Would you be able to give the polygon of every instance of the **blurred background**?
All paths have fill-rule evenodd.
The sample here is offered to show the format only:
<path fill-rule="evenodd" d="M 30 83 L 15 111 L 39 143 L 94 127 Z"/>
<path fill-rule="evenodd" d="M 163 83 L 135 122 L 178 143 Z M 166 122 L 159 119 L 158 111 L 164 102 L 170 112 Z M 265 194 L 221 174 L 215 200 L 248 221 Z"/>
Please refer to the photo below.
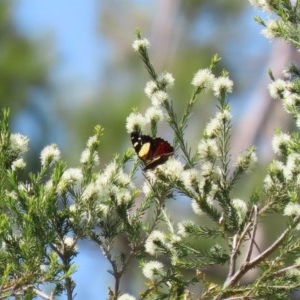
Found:
<path fill-rule="evenodd" d="M 79 158 L 88 137 L 92 135 L 94 126 L 99 124 L 106 128 L 102 142 L 100 156 L 102 168 L 117 153 L 121 153 L 132 145 L 125 128 L 126 117 L 135 106 L 143 113 L 150 104 L 143 90 L 149 78 L 138 56 L 132 49 L 135 28 L 139 28 L 151 44 L 150 53 L 152 61 L 158 73 L 165 71 L 172 73 L 175 79 L 175 85 L 171 93 L 178 116 L 191 93 L 191 80 L 197 69 L 208 67 L 212 56 L 217 52 L 222 58 L 218 72 L 225 68 L 230 72 L 230 77 L 234 82 L 234 93 L 229 97 L 234 117 L 233 122 L 232 150 L 233 158 L 241 150 L 252 144 L 257 146 L 261 166 L 266 165 L 272 158 L 270 143 L 274 128 L 281 127 L 284 131 L 292 125 L 278 103 L 269 99 L 267 92 L 268 77 L 266 72 L 270 67 L 276 76 L 281 76 L 281 71 L 288 61 L 294 60 L 294 50 L 281 42 L 270 42 L 261 35 L 261 27 L 253 19 L 255 15 L 265 16 L 246 1 L 234 0 L 191 0 L 187 1 L 173 0 L 63 0 L 1 0 L 0 6 L 0 107 L 11 107 L 11 124 L 13 131 L 27 135 L 30 139 L 30 152 L 27 159 L 28 169 L 33 171 L 39 169 L 39 153 L 46 144 L 57 143 L 62 152 L 62 156 L 72 168 L 79 165 Z M 112 277 L 106 272 L 109 267 L 96 247 L 86 241 L 79 244 L 79 255 L 76 260 L 78 270 L 75 275 L 77 299 L 104 299 Z M 215 101 L 209 93 L 201 96 L 186 135 L 191 146 L 195 149 L 205 124 L 215 113 Z M 238 195 L 247 199 L 251 191 L 265 175 L 258 165 L 258 170 L 239 186 Z M 131 274 L 122 291 L 137 295 L 137 276 Z M 185 201 L 176 205 L 185 205 L 187 217 L 191 212 L 189 204 Z"/>

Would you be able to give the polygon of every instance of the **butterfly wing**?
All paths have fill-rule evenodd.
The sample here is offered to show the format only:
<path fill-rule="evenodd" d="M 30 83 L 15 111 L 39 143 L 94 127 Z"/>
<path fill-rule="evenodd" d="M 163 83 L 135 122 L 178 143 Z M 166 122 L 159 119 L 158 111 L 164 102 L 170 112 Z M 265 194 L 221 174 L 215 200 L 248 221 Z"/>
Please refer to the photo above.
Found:
<path fill-rule="evenodd" d="M 174 154 L 174 150 L 172 146 L 166 141 L 160 138 L 154 138 L 152 141 L 152 150 L 145 165 L 145 166 L 144 170 L 151 169 L 152 169 L 161 164 L 165 163 L 168 159 L 168 158 Z"/>
<path fill-rule="evenodd" d="M 145 165 L 144 170 L 152 169 L 161 164 L 167 161 L 168 158 L 174 154 L 174 150 L 172 146 L 166 141 L 161 138 L 153 138 L 149 136 L 145 135 L 141 135 L 136 132 L 131 133 L 131 138 L 133 146 L 137 154 L 142 161 Z"/>

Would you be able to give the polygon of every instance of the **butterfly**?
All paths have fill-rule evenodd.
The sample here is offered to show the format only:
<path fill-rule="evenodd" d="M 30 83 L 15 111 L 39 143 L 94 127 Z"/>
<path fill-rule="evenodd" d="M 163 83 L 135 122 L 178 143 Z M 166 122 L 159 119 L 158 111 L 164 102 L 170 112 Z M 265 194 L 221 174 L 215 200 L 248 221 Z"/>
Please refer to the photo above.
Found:
<path fill-rule="evenodd" d="M 166 162 L 170 156 L 174 155 L 174 148 L 166 141 L 161 138 L 157 137 L 158 138 L 153 138 L 147 135 L 142 135 L 138 132 L 131 132 L 131 140 L 134 148 L 138 156 L 143 162 L 145 166 L 143 170 L 147 170 L 152 169 Z"/>

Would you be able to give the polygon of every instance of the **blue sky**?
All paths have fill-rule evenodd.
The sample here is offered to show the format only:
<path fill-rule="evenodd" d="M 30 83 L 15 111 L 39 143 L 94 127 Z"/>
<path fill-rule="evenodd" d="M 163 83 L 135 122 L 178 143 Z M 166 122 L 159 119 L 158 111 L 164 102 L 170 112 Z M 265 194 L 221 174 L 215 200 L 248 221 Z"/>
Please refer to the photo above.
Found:
<path fill-rule="evenodd" d="M 98 66 L 97 62 L 104 54 L 103 43 L 101 46 L 99 38 L 96 34 L 97 17 L 99 16 L 99 1 L 95 0 L 87 0 L 83 1 L 79 0 L 53 0 L 49 1 L 31 0 L 18 0 L 16 3 L 15 16 L 21 30 L 33 37 L 37 39 L 47 35 L 54 40 L 55 46 L 55 56 L 59 57 L 63 60 L 58 72 L 59 76 L 69 78 L 77 76 L 86 83 L 95 83 L 97 72 L 96 67 Z"/>

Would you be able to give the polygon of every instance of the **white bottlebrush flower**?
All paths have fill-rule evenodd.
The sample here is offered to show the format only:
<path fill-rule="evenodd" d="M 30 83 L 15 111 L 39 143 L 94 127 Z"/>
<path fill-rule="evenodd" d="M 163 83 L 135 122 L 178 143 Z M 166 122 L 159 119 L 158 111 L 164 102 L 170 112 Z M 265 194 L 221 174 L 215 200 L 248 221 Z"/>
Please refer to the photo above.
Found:
<path fill-rule="evenodd" d="M 215 196 L 215 191 L 211 191 L 206 197 L 206 199 L 205 199 L 208 205 L 212 207 L 216 205 Z"/>
<path fill-rule="evenodd" d="M 155 106 L 150 106 L 145 113 L 145 116 L 147 120 L 149 123 L 153 121 L 156 122 L 158 122 L 162 120 L 164 115 L 162 110 L 159 107 Z"/>
<path fill-rule="evenodd" d="M 237 166 L 242 169 L 248 171 L 250 171 L 256 163 L 257 162 L 257 158 L 254 148 L 250 148 L 240 155 L 237 160 Z"/>
<path fill-rule="evenodd" d="M 248 210 L 247 205 L 243 200 L 239 199 L 233 199 L 232 202 L 233 207 L 236 209 L 240 224 L 241 223 L 243 222 Z"/>
<path fill-rule="evenodd" d="M 184 220 L 186 221 L 183 221 L 177 224 L 178 231 L 177 229 L 177 234 L 182 237 L 187 237 L 189 233 L 187 230 L 187 228 L 195 225 L 193 221 L 189 220 Z"/>
<path fill-rule="evenodd" d="M 154 81 L 152 80 L 147 82 L 144 90 L 145 93 L 148 97 L 150 99 L 154 93 L 158 91 L 157 83 Z"/>
<path fill-rule="evenodd" d="M 208 161 L 206 162 L 204 162 L 201 166 L 201 174 L 204 176 L 209 176 L 213 174 L 215 174 L 215 168 L 214 164 Z"/>
<path fill-rule="evenodd" d="M 83 178 L 83 175 L 81 169 L 77 168 L 70 168 L 66 170 L 65 170 L 63 174 L 57 187 L 57 192 L 60 193 L 69 185 L 71 184 L 75 185 L 80 184 Z"/>
<path fill-rule="evenodd" d="M 165 275 L 164 266 L 161 262 L 157 261 L 150 261 L 144 265 L 142 271 L 145 277 L 150 280 L 153 281 L 154 281 Z"/>
<path fill-rule="evenodd" d="M 51 179 L 47 181 L 44 186 L 46 194 L 47 193 L 52 193 L 54 191 L 53 186 L 54 188 L 53 183 L 53 182 Z"/>
<path fill-rule="evenodd" d="M 186 227 L 184 222 L 181 222 L 177 224 L 177 234 L 183 237 L 186 237 L 187 236 Z"/>
<path fill-rule="evenodd" d="M 284 170 L 284 166 L 283 162 L 277 160 L 273 160 L 270 165 L 270 171 L 274 173 L 274 172 L 276 173 L 280 172 L 278 173 L 282 173 Z"/>
<path fill-rule="evenodd" d="M 74 247 L 72 246 L 76 243 L 75 242 L 74 238 L 73 238 L 69 236 L 68 236 L 64 238 L 64 244 L 68 246 L 69 247 Z"/>
<path fill-rule="evenodd" d="M 94 147 L 98 145 L 98 139 L 96 135 L 90 137 L 89 138 L 86 145 L 87 145 L 87 149 L 88 147 L 89 149 Z"/>
<path fill-rule="evenodd" d="M 123 294 L 116 299 L 118 300 L 135 300 L 137 299 L 133 296 L 127 293 Z"/>
<path fill-rule="evenodd" d="M 192 209 L 195 214 L 200 216 L 203 215 L 203 211 L 201 209 L 199 205 L 195 199 L 192 199 L 191 204 Z"/>
<path fill-rule="evenodd" d="M 231 80 L 227 77 L 220 77 L 216 79 L 215 79 L 213 83 L 213 91 L 215 96 L 218 97 L 222 94 L 222 91 L 226 93 L 232 93 L 233 85 L 233 81 Z"/>
<path fill-rule="evenodd" d="M 101 212 L 103 216 L 107 216 L 109 211 L 109 206 L 102 203 L 98 203 L 96 207 L 97 211 Z"/>
<path fill-rule="evenodd" d="M 114 186 L 115 188 L 114 193 L 117 200 L 117 203 L 119 206 L 125 204 L 125 205 L 127 204 L 132 200 L 133 196 L 130 191 L 130 190 L 123 188 L 121 188 Z"/>
<path fill-rule="evenodd" d="M 134 40 L 133 45 L 132 43 L 133 50 L 137 52 L 140 51 L 141 48 L 148 48 L 150 47 L 150 43 L 148 39 L 144 38 L 142 39 L 138 39 Z"/>
<path fill-rule="evenodd" d="M 168 88 L 173 86 L 174 84 L 175 79 L 174 78 L 172 74 L 168 73 L 164 73 L 159 75 L 157 80 L 165 87 Z"/>
<path fill-rule="evenodd" d="M 65 170 L 62 176 L 62 180 L 63 179 L 70 183 L 80 184 L 83 178 L 83 175 L 81 169 L 77 168 L 68 168 L 70 169 Z"/>
<path fill-rule="evenodd" d="M 158 168 L 162 171 L 164 175 L 172 180 L 175 180 L 179 179 L 184 169 L 184 168 L 183 164 L 179 161 L 173 158 L 171 158 L 164 164 L 159 166 Z"/>
<path fill-rule="evenodd" d="M 80 159 L 80 163 L 85 164 L 89 161 L 91 153 L 90 149 L 85 149 L 81 154 Z"/>
<path fill-rule="evenodd" d="M 64 250 L 65 248 L 70 249 L 74 250 L 72 251 L 76 251 L 78 250 L 78 246 L 76 245 L 76 241 L 73 237 L 69 236 L 65 236 L 67 237 L 64 237 L 63 244 L 64 242 Z"/>
<path fill-rule="evenodd" d="M 22 183 L 22 182 L 18 184 L 18 189 L 19 191 L 23 191 L 27 193 L 28 193 L 32 192 L 33 188 L 31 184 L 27 182 L 26 183 Z"/>
<path fill-rule="evenodd" d="M 99 187 L 99 188 L 103 189 L 104 188 L 109 184 L 110 180 L 110 179 L 106 174 L 102 173 L 98 175 L 96 179 L 96 183 Z"/>
<path fill-rule="evenodd" d="M 26 166 L 26 162 L 22 159 L 24 158 L 20 158 L 14 161 L 13 162 L 11 166 L 12 170 L 14 171 L 19 170 L 23 170 Z"/>
<path fill-rule="evenodd" d="M 298 216 L 299 218 L 300 214 L 300 205 L 297 203 L 290 203 L 292 202 L 288 203 L 284 209 L 284 213 L 282 213 L 286 216 Z"/>
<path fill-rule="evenodd" d="M 289 79 L 291 79 L 293 77 L 294 71 L 293 72 L 290 68 L 286 68 L 282 70 L 282 75 L 283 73 L 284 78 Z"/>
<path fill-rule="evenodd" d="M 278 34 L 279 25 L 279 21 L 277 20 L 272 19 L 265 22 L 265 26 L 266 25 L 261 31 L 261 33 L 265 38 L 270 39 L 274 39 Z"/>
<path fill-rule="evenodd" d="M 151 255 L 156 255 L 157 252 L 159 248 L 158 245 L 159 244 L 165 245 L 166 243 L 166 241 L 165 236 L 163 232 L 158 230 L 154 230 L 149 236 L 146 241 L 145 244 L 145 251 Z"/>
<path fill-rule="evenodd" d="M 286 168 L 284 164 L 280 161 L 276 160 L 273 160 L 270 165 L 269 168 L 269 174 L 267 174 L 264 180 L 264 187 L 266 191 L 268 191 L 277 185 L 280 184 L 276 178 L 284 176 L 284 172 L 286 172 Z"/>
<path fill-rule="evenodd" d="M 49 270 L 49 265 L 43 264 L 42 264 L 39 266 L 41 271 L 43 272 L 47 272 L 48 268 Z"/>
<path fill-rule="evenodd" d="M 269 175 L 271 174 L 267 174 L 263 182 L 263 184 L 265 191 L 269 191 L 274 185 L 274 183 L 271 176 Z"/>
<path fill-rule="evenodd" d="M 73 213 L 75 213 L 77 210 L 77 205 L 73 203 L 73 205 L 72 203 L 69 207 L 69 211 Z"/>
<path fill-rule="evenodd" d="M 182 239 L 182 238 L 179 234 L 175 233 L 173 233 L 170 238 L 169 249 L 171 249 L 172 245 L 177 243 L 181 241 Z"/>
<path fill-rule="evenodd" d="M 268 2 L 268 0 L 249 0 L 250 4 L 253 5 L 253 6 L 263 10 L 263 11 L 267 11 L 267 12 L 271 10 L 271 8 Z"/>
<path fill-rule="evenodd" d="M 269 169 L 269 173 L 272 175 L 281 175 L 279 176 L 283 175 L 283 173 L 285 169 L 285 164 L 284 166 L 283 162 L 277 160 L 273 160 L 270 165 Z"/>
<path fill-rule="evenodd" d="M 108 180 L 112 180 L 116 175 L 117 177 L 117 175 L 119 171 L 118 168 L 119 170 L 117 163 L 114 161 L 113 161 L 109 163 L 106 167 L 103 173 L 104 176 L 107 177 Z"/>
<path fill-rule="evenodd" d="M 281 79 L 277 79 L 268 85 L 268 87 L 270 95 L 273 99 L 277 99 L 282 97 L 287 87 L 287 82 Z"/>
<path fill-rule="evenodd" d="M 192 190 L 195 185 L 196 187 L 199 181 L 199 174 L 198 170 L 194 169 L 189 169 L 187 170 L 183 170 L 180 175 L 180 178 L 186 190 L 190 191 Z"/>
<path fill-rule="evenodd" d="M 92 154 L 92 157 L 93 165 L 97 166 L 98 164 L 99 166 L 99 161 L 100 161 L 98 153 L 94 152 L 90 152 L 92 151 L 88 148 L 87 148 L 81 153 L 80 162 L 80 163 L 85 164 L 90 160 Z"/>
<path fill-rule="evenodd" d="M 211 138 L 212 138 L 216 137 L 220 129 L 220 121 L 217 117 L 212 119 L 211 119 L 207 125 L 206 126 L 204 132 L 206 137 Z"/>
<path fill-rule="evenodd" d="M 300 154 L 296 153 L 292 153 L 288 156 L 287 160 L 283 173 L 286 179 L 286 180 L 290 180 L 294 179 L 294 175 L 297 173 L 298 175 L 300 172 Z"/>
<path fill-rule="evenodd" d="M 10 144 L 11 150 L 19 155 L 21 155 L 25 153 L 28 149 L 28 145 L 29 141 L 28 137 L 25 136 L 19 133 L 15 133 L 17 134 L 11 134 L 10 139 Z"/>
<path fill-rule="evenodd" d="M 201 159 L 214 159 L 218 157 L 219 155 L 220 154 L 218 145 L 216 139 L 202 139 L 199 144 L 198 147 L 198 152 Z"/>
<path fill-rule="evenodd" d="M 92 198 L 95 197 L 97 197 L 100 191 L 98 187 L 95 183 L 91 182 L 85 188 L 82 194 L 82 199 L 83 201 L 87 201 Z"/>
<path fill-rule="evenodd" d="M 115 161 L 109 163 L 101 174 L 99 174 L 96 180 L 96 185 L 100 187 L 98 188 L 102 188 L 108 185 L 117 175 L 118 171 L 118 167 Z"/>
<path fill-rule="evenodd" d="M 216 114 L 216 119 L 218 119 L 220 121 L 225 121 L 227 122 L 231 120 L 232 118 L 232 116 L 229 109 L 225 109 L 221 111 Z"/>
<path fill-rule="evenodd" d="M 213 82 L 215 77 L 214 76 L 209 69 L 200 69 L 194 76 L 192 80 L 192 85 L 206 89 L 209 89 L 211 86 L 212 88 Z"/>
<path fill-rule="evenodd" d="M 283 149 L 287 148 L 287 147 L 291 141 L 291 136 L 285 133 L 281 133 L 282 132 L 275 134 L 275 135 L 272 140 L 272 147 L 275 154 L 281 155 Z"/>
<path fill-rule="evenodd" d="M 300 170 L 299 168 L 300 164 L 300 154 L 298 153 L 292 153 L 288 156 L 287 161 L 287 167 L 288 165 L 290 169 L 291 168 L 294 172 L 295 171 L 299 172 Z"/>
<path fill-rule="evenodd" d="M 293 112 L 294 112 L 295 108 L 295 106 L 299 104 L 300 103 L 300 99 L 299 95 L 298 95 L 294 93 L 289 92 L 291 91 L 286 90 L 285 92 L 284 90 L 282 102 L 284 108 L 288 113 Z"/>
<path fill-rule="evenodd" d="M 117 174 L 116 179 L 117 184 L 123 187 L 127 187 L 134 188 L 134 186 L 132 182 L 132 180 L 128 174 L 126 173 L 121 169 L 120 169 Z"/>
<path fill-rule="evenodd" d="M 133 112 L 127 117 L 126 122 L 126 129 L 128 133 L 130 133 L 135 131 L 139 128 L 142 132 L 143 131 L 147 123 L 147 119 L 140 113 L 136 112 Z"/>
<path fill-rule="evenodd" d="M 155 173 L 155 169 L 153 170 L 148 170 L 145 175 L 149 184 L 152 186 L 154 186 L 157 181 L 158 181 L 158 177 L 156 171 Z"/>
<path fill-rule="evenodd" d="M 152 190 L 151 187 L 147 181 L 146 180 L 143 184 L 142 189 L 142 191 L 145 196 L 146 197 L 151 194 Z"/>
<path fill-rule="evenodd" d="M 161 106 L 164 102 L 168 100 L 168 94 L 165 92 L 161 90 L 156 91 L 158 92 L 153 93 L 150 99 L 151 99 L 151 102 L 154 107 L 159 106 Z"/>
<path fill-rule="evenodd" d="M 6 191 L 6 196 L 15 201 L 17 201 L 18 197 L 18 193 L 17 195 L 16 191 L 9 191 L 11 192 Z"/>
<path fill-rule="evenodd" d="M 42 150 L 40 155 L 41 163 L 42 166 L 50 165 L 56 162 L 58 162 L 61 156 L 60 150 L 58 148 L 56 144 L 52 144 L 47 146 Z"/>

